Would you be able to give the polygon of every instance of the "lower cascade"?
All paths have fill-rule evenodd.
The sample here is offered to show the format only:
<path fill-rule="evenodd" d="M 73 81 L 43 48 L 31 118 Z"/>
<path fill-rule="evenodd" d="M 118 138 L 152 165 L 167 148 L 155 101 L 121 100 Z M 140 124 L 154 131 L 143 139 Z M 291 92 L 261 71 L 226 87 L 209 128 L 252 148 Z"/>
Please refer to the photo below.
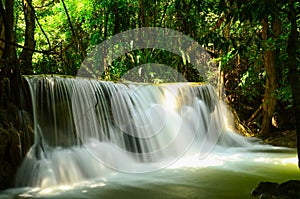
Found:
<path fill-rule="evenodd" d="M 68 78 L 56 76 L 29 76 L 25 78 L 29 86 L 31 94 L 33 109 L 35 138 L 34 143 L 17 174 L 16 179 L 16 187 L 47 187 L 78 183 L 91 179 L 111 175 L 116 172 L 135 173 L 143 173 L 171 167 L 183 158 L 203 160 L 217 149 L 232 147 L 247 147 L 253 145 L 248 139 L 235 133 L 229 128 L 226 105 L 220 101 L 213 87 L 207 84 L 193 83 L 148 84 L 127 82 L 115 83 L 82 78 Z"/>

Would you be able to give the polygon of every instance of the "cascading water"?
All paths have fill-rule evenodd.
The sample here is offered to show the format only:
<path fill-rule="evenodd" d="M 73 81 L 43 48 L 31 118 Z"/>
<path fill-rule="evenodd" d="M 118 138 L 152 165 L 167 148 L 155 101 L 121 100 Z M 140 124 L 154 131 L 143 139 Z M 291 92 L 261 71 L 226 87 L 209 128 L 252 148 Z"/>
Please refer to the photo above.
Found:
<path fill-rule="evenodd" d="M 163 84 L 159 85 L 130 83 L 116 83 L 92 80 L 81 78 L 69 78 L 40 76 L 26 77 L 32 97 L 35 134 L 35 142 L 18 173 L 16 180 L 16 186 L 48 187 L 66 184 L 72 184 L 89 179 L 109 175 L 112 170 L 133 173 L 143 173 L 170 166 L 180 158 L 197 155 L 198 159 L 204 158 L 216 146 L 250 146 L 249 140 L 232 132 L 227 128 L 226 117 L 226 108 L 219 100 L 212 86 L 204 84 L 189 83 Z"/>
<path fill-rule="evenodd" d="M 271 181 L 282 182 L 288 179 L 294 179 L 298 175 L 297 160 L 295 151 L 283 148 L 255 144 L 250 140 L 231 131 L 228 127 L 226 106 L 219 100 L 212 86 L 204 84 L 190 83 L 162 84 L 156 85 L 125 82 L 121 83 L 106 82 L 80 78 L 67 78 L 56 76 L 31 76 L 26 78 L 31 93 L 34 119 L 35 140 L 16 176 L 16 189 L 10 189 L 0 193 L 0 198 L 91 198 L 179 198 L 248 198 L 252 188 L 256 186 L 259 181 Z"/>

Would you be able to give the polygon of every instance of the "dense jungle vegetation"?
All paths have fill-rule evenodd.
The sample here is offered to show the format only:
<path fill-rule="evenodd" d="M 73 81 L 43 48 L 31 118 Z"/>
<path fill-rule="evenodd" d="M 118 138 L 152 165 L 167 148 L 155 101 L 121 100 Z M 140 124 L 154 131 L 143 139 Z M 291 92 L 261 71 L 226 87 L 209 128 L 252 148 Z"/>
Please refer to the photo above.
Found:
<path fill-rule="evenodd" d="M 95 46 L 114 35 L 130 29 L 142 27 L 159 27 L 172 29 L 189 36 L 205 48 L 220 67 L 221 73 L 220 77 L 225 88 L 224 100 L 231 106 L 234 113 L 238 116 L 240 129 L 252 135 L 258 135 L 265 138 L 273 135 L 279 131 L 300 129 L 300 70 L 299 57 L 300 52 L 299 43 L 300 3 L 293 0 L 248 0 L 244 1 L 220 0 L 170 0 L 166 1 L 158 0 L 118 0 L 114 1 L 100 0 L 83 0 L 79 1 L 65 0 L 0 0 L 0 58 L 1 94 L 0 105 L 3 110 L 0 114 L 4 115 L 11 96 L 6 96 L 5 92 L 14 86 L 7 87 L 9 81 L 13 85 L 20 80 L 16 78 L 25 74 L 52 74 L 75 75 L 84 59 Z M 126 54 L 109 66 L 103 77 L 106 80 L 118 80 L 124 73 L 137 65 L 149 63 L 163 63 L 177 70 L 189 81 L 199 81 L 200 77 L 195 73 L 193 66 L 186 64 L 184 58 L 165 51 L 153 50 L 136 50 Z M 143 81 L 156 82 L 160 79 L 150 68 Z M 14 103 L 22 103 L 19 99 Z"/>

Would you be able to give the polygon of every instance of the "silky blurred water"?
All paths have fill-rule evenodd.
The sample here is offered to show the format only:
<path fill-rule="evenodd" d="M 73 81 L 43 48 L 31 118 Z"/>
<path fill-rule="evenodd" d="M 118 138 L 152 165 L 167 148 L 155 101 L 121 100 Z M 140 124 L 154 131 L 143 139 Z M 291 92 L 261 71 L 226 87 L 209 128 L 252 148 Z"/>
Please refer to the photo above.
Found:
<path fill-rule="evenodd" d="M 16 174 L 15 185 L 18 188 L 6 190 L 0 193 L 1 198 L 142 198 L 249 198 L 252 189 L 261 181 L 272 181 L 281 182 L 292 179 L 299 179 L 295 150 L 263 145 L 258 140 L 244 137 L 234 132 L 229 121 L 229 114 L 225 104 L 219 100 L 213 87 L 209 85 L 194 83 L 162 84 L 163 85 L 106 82 L 81 78 L 68 78 L 40 76 L 27 77 L 31 94 L 33 107 L 35 138 L 34 143 Z"/>
<path fill-rule="evenodd" d="M 261 181 L 266 181 L 283 182 L 292 179 L 300 179 L 295 150 L 263 146 L 250 149 L 239 148 L 231 149 L 224 149 L 210 155 L 206 158 L 202 160 L 192 157 L 180 160 L 167 168 L 150 173 L 140 174 L 131 174 L 114 171 L 113 170 L 102 177 L 86 181 L 71 185 L 69 184 L 51 187 L 39 188 L 20 188 L 8 190 L 0 193 L 0 198 L 84 198 L 88 198 L 92 199 L 101 198 L 162 198 L 172 198 L 251 198 L 250 194 L 252 189 Z"/>

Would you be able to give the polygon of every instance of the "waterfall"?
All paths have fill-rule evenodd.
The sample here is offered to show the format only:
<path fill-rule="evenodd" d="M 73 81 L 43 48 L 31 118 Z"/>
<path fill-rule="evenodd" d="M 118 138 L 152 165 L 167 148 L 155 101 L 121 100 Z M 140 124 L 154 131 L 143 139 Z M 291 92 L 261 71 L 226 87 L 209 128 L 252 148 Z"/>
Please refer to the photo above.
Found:
<path fill-rule="evenodd" d="M 189 156 L 195 156 L 199 159 L 203 159 L 211 153 L 215 147 L 241 147 L 251 145 L 247 139 L 231 131 L 228 127 L 226 106 L 220 101 L 213 87 L 209 84 L 191 83 L 149 84 L 126 82 L 116 83 L 83 78 L 77 78 L 54 76 L 29 76 L 25 78 L 29 86 L 31 94 L 33 109 L 35 138 L 34 143 L 17 174 L 16 181 L 16 186 L 45 187 L 77 183 L 94 178 L 103 177 L 117 172 L 138 173 L 151 172 L 171 165 L 179 159 Z"/>

